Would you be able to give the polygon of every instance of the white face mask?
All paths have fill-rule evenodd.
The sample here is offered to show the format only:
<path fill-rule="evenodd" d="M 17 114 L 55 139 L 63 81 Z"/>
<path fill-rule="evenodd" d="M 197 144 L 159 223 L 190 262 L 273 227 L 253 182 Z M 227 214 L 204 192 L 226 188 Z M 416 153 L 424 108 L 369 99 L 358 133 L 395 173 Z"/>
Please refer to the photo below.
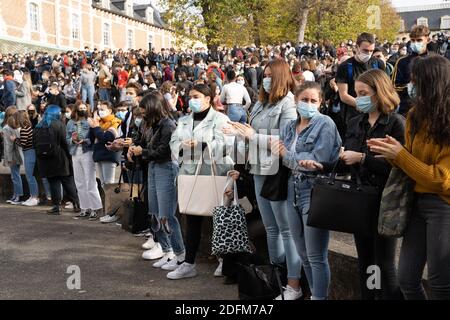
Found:
<path fill-rule="evenodd" d="M 245 85 L 245 81 L 243 80 L 238 80 L 237 83 L 244 86 Z"/>
<path fill-rule="evenodd" d="M 99 110 L 99 111 L 98 113 L 100 118 L 104 118 L 108 116 L 108 112 L 105 110 Z"/>
<path fill-rule="evenodd" d="M 368 62 L 372 56 L 371 54 L 367 54 L 362 52 L 357 55 L 359 60 L 364 63 Z"/>

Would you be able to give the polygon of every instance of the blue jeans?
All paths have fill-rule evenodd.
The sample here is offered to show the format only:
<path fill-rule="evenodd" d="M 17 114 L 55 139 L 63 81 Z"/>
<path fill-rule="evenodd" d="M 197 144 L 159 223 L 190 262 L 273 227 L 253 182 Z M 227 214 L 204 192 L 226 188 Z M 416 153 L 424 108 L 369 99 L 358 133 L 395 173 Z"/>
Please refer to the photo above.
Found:
<path fill-rule="evenodd" d="M 259 196 L 266 176 L 254 175 L 254 182 L 257 201 L 263 223 L 266 229 L 269 255 L 271 262 L 277 264 L 283 264 L 286 260 L 289 279 L 299 279 L 301 271 L 301 261 L 296 249 L 296 247 L 289 226 L 286 201 L 271 201 Z"/>
<path fill-rule="evenodd" d="M 102 101 L 110 101 L 110 89 L 102 88 L 101 88 L 98 90 L 99 98 Z"/>
<path fill-rule="evenodd" d="M 164 218 L 168 227 L 170 233 L 167 233 L 162 223 L 159 223 L 160 227 L 156 232 L 156 236 L 162 248 L 163 252 L 168 252 L 172 250 L 177 255 L 184 253 L 185 249 L 182 236 L 181 229 L 179 222 L 175 215 L 177 206 L 177 192 L 175 180 L 178 174 L 178 165 L 171 161 L 167 162 L 161 163 L 150 162 L 148 169 L 148 189 L 149 215 L 154 215 L 159 221 Z"/>
<path fill-rule="evenodd" d="M 39 195 L 38 183 L 37 183 L 36 179 L 33 174 L 36 161 L 36 156 L 34 148 L 23 152 L 24 156 L 24 161 L 25 171 L 31 197 L 33 197 L 37 198 Z"/>
<path fill-rule="evenodd" d="M 302 178 L 291 176 L 288 183 L 288 190 L 287 207 L 289 224 L 298 253 L 300 255 L 305 272 L 312 294 L 312 299 L 319 300 L 325 300 L 328 296 L 328 291 L 330 280 L 330 271 L 328 261 L 328 253 L 329 231 L 315 228 L 307 226 L 307 222 L 311 197 L 311 193 L 313 185 L 312 181 L 306 178 Z"/>
<path fill-rule="evenodd" d="M 47 197 L 47 198 L 51 198 L 51 194 L 50 185 L 47 178 L 42 178 L 42 182 L 44 187 L 45 193 Z"/>
<path fill-rule="evenodd" d="M 94 103 L 95 87 L 91 86 L 82 86 L 81 89 L 82 102 L 85 103 L 86 103 L 87 100 L 89 100 L 89 104 L 91 109 L 91 113 L 94 109 L 95 105 Z"/>
<path fill-rule="evenodd" d="M 227 107 L 227 114 L 231 121 L 236 122 L 244 123 L 245 124 L 247 120 L 247 114 L 242 104 L 229 104 Z"/>
<path fill-rule="evenodd" d="M 23 196 L 23 188 L 22 181 L 20 173 L 20 165 L 12 165 L 14 166 L 10 166 L 11 176 L 11 177 L 13 184 L 14 195 L 17 196 Z"/>

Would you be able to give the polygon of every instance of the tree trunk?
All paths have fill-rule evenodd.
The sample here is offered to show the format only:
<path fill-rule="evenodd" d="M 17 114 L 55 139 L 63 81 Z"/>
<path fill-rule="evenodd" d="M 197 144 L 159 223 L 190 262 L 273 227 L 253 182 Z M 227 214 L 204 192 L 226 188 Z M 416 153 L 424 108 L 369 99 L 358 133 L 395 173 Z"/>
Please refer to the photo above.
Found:
<path fill-rule="evenodd" d="M 302 10 L 302 17 L 299 28 L 298 35 L 298 43 L 303 42 L 304 40 L 305 33 L 308 19 L 309 9 L 308 10 L 307 8 Z"/>
<path fill-rule="evenodd" d="M 253 39 L 256 46 L 258 47 L 261 45 L 260 26 L 259 17 L 256 15 L 252 15 L 253 25 Z"/>

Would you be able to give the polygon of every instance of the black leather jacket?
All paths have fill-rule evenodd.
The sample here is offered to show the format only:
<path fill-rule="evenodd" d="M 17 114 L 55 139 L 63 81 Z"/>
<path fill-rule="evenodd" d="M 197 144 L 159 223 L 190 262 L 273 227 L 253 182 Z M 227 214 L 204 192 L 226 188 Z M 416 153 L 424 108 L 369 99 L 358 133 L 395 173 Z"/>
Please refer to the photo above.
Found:
<path fill-rule="evenodd" d="M 171 156 L 170 142 L 172 134 L 176 130 L 176 125 L 175 121 L 169 118 L 165 118 L 161 120 L 160 119 L 159 123 L 152 127 L 145 135 L 145 143 L 143 143 L 142 159 L 147 162 L 154 161 L 160 163 L 171 161 L 172 157 Z"/>

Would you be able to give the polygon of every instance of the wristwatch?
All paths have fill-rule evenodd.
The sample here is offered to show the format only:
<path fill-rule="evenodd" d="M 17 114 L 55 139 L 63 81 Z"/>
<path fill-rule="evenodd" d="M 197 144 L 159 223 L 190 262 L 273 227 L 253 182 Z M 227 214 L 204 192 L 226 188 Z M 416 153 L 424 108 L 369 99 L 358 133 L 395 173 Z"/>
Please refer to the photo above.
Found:
<path fill-rule="evenodd" d="M 362 153 L 360 163 L 361 165 L 364 164 L 366 158 L 366 154 L 364 153 Z"/>

